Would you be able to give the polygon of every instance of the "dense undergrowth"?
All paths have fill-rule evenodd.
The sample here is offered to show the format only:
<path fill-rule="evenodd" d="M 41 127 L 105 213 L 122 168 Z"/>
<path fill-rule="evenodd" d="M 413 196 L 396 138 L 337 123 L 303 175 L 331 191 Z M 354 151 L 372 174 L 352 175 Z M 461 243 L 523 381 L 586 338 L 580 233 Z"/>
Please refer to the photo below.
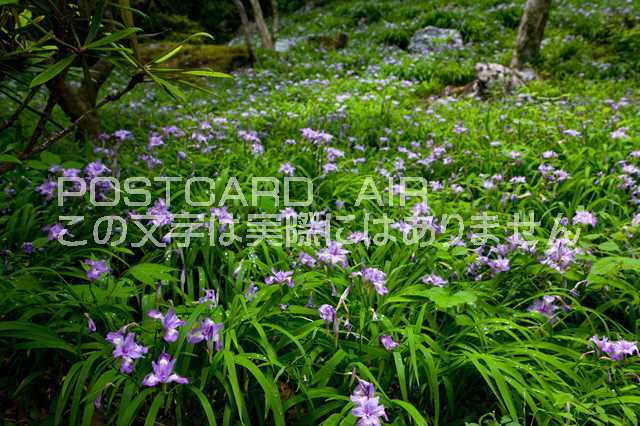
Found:
<path fill-rule="evenodd" d="M 498 93 L 486 100 L 432 96 L 448 85 L 462 85 L 473 79 L 475 61 L 508 63 L 522 4 L 484 0 L 456 2 L 344 1 L 285 17 L 283 37 L 347 31 L 351 42 L 345 50 L 322 50 L 300 43 L 280 58 L 263 55 L 257 69 L 234 72 L 234 79 L 207 83 L 211 93 L 185 91 L 188 100 L 179 103 L 155 88 L 142 87 L 103 114 L 105 138 L 81 144 L 69 140 L 3 177 L 2 256 L 0 336 L 3 374 L 0 384 L 3 416 L 16 422 L 39 424 L 356 424 L 358 398 L 373 389 L 387 416 L 371 415 L 388 424 L 637 424 L 640 407 L 640 357 L 634 343 L 640 331 L 640 305 L 638 244 L 640 163 L 638 90 L 640 10 L 630 2 L 555 2 L 539 68 L 543 78 L 509 97 Z M 291 210 L 265 196 L 249 207 L 237 198 L 217 206 L 233 176 L 248 200 L 254 176 L 275 176 L 282 185 L 289 174 L 313 180 L 313 204 Z M 116 206 L 95 206 L 86 196 L 65 198 L 58 207 L 57 176 L 86 179 L 97 176 L 150 178 L 150 197 L 120 193 Z M 281 246 L 245 238 L 252 232 L 250 215 L 260 213 L 297 218 L 299 226 L 317 237 L 318 244 Z M 404 50 L 413 31 L 427 25 L 459 28 L 468 48 L 427 58 L 412 57 Z M 401 208 L 402 177 L 423 177 L 428 183 L 428 202 L 412 198 Z M 131 214 L 153 214 L 154 237 L 166 247 L 131 246 L 145 235 Z M 191 198 L 205 203 L 213 192 L 216 205 L 195 207 L 186 203 L 184 183 L 191 175 L 216 179 L 211 191 L 203 181 L 193 185 Z M 97 219 L 117 215 L 109 244 L 97 244 L 93 235 Z M 194 233 L 231 228 L 245 239 L 225 245 Z M 30 122 L 2 134 L 4 147 L 19 143 Z M 180 223 L 197 223 L 188 248 L 176 234 Z M 384 206 L 372 200 L 357 202 L 363 184 L 372 195 L 375 182 Z M 101 201 L 117 199 L 115 189 L 104 183 L 96 188 Z M 174 376 L 163 375 L 162 352 L 175 359 Z M 183 177 L 166 200 L 164 177 Z M 89 240 L 85 246 L 65 247 L 55 240 L 61 234 L 70 241 Z M 402 241 L 423 230 L 422 246 Z M 306 190 L 294 185 L 292 199 L 305 199 Z M 108 223 L 103 222 L 96 235 L 104 237 Z M 125 195 L 143 206 L 124 205 Z M 60 216 L 84 218 L 73 224 Z"/>

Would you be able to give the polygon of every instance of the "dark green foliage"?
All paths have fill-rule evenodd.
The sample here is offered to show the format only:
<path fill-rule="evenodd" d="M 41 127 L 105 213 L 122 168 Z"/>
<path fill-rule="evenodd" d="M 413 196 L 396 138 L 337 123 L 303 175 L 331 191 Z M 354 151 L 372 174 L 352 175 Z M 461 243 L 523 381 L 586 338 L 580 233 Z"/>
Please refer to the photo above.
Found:
<path fill-rule="evenodd" d="M 349 15 L 352 24 L 357 24 L 363 21 L 368 24 L 372 24 L 378 22 L 390 12 L 390 8 L 389 5 L 379 1 L 371 1 L 369 2 L 360 2 L 354 5 L 344 4 L 338 9 L 337 8 L 338 13 L 342 12 Z"/>
<path fill-rule="evenodd" d="M 191 34 L 205 30 L 199 22 L 191 20 L 187 16 L 183 15 L 170 14 L 159 12 L 154 12 L 148 15 L 149 19 L 145 28 L 147 32 L 154 34 L 154 39 L 165 39 L 169 41 L 182 41 Z"/>
<path fill-rule="evenodd" d="M 501 7 L 496 10 L 489 15 L 500 23 L 503 27 L 511 29 L 517 29 L 519 25 L 522 14 L 522 11 L 518 4 L 518 6 L 505 7 Z"/>
<path fill-rule="evenodd" d="M 371 1 L 317 1 L 315 7 L 283 15 L 282 36 L 298 41 L 288 53 L 262 55 L 255 69 L 240 69 L 233 78 L 209 81 L 207 93 L 186 89 L 180 103 L 167 92 L 145 84 L 105 110 L 102 123 L 107 136 L 81 144 L 69 139 L 31 159 L 15 163 L 19 171 L 0 176 L 0 368 L 0 417 L 16 424 L 172 424 L 353 426 L 354 375 L 373 383 L 392 425 L 478 425 L 482 426 L 571 425 L 624 426 L 638 424 L 640 358 L 634 353 L 617 362 L 595 351 L 591 335 L 634 341 L 640 336 L 640 228 L 635 189 L 623 189 L 623 166 L 640 167 L 639 141 L 638 24 L 625 1 L 595 1 L 583 23 L 584 1 L 567 0 L 554 8 L 538 68 L 542 78 L 512 93 L 498 93 L 483 100 L 445 94 L 446 86 L 462 86 L 474 80 L 476 62 L 508 63 L 522 1 L 509 4 L 496 0 Z M 296 212 L 331 212 L 331 230 L 363 231 L 365 220 L 387 214 L 392 223 L 410 223 L 414 197 L 405 208 L 354 205 L 366 177 L 387 190 L 388 176 L 420 176 L 437 185 L 428 194 L 430 215 L 461 214 L 465 246 L 449 245 L 458 230 L 449 224 L 426 248 L 404 244 L 399 230 L 387 230 L 397 241 L 380 245 L 350 244 L 347 268 L 322 266 L 308 269 L 295 263 L 301 250 L 316 256 L 317 247 L 238 243 L 225 247 L 196 236 L 183 248 L 177 236 L 165 247 L 128 245 L 144 236 L 130 214 L 148 212 L 148 206 L 91 206 L 88 196 L 67 198 L 62 209 L 36 190 L 62 168 L 82 170 L 98 157 L 118 177 L 182 176 L 182 183 L 173 185 L 170 212 L 210 215 L 210 207 L 188 205 L 182 185 L 189 176 L 214 177 L 213 185 L 194 183 L 192 199 L 219 198 L 231 175 L 249 195 L 252 176 L 273 176 L 283 182 L 282 164 L 290 162 L 297 176 L 312 177 L 315 191 L 313 204 Z M 470 237 L 482 213 L 497 217 L 496 241 L 486 244 L 497 252 L 513 233 L 514 214 L 529 212 L 540 222 L 528 238 L 537 243 L 534 254 L 508 248 L 509 271 L 476 275 L 468 267 L 481 257 Z M 144 60 L 174 50 L 164 66 L 205 64 L 219 70 L 244 57 L 244 49 L 219 45 L 230 33 L 208 44 L 186 43 L 179 53 L 175 42 L 143 40 Z M 127 244 L 66 247 L 48 239 L 47 227 L 62 220 L 59 215 L 84 215 L 84 222 L 68 226 L 74 238 L 91 240 L 95 219 L 106 214 L 123 215 L 128 223 Z M 414 31 L 429 24 L 462 30 L 466 48 L 419 57 L 402 50 Z M 562 273 L 542 263 L 556 218 L 565 217 L 572 236 L 580 230 L 576 260 Z M 219 2 L 172 3 L 160 8 L 165 25 L 228 25 L 199 20 L 228 19 L 234 11 L 210 9 Z M 136 361 L 132 375 L 122 374 L 105 335 L 125 325 L 150 352 Z M 149 388 L 140 385 L 163 349 L 176 359 L 175 371 L 190 382 Z M 36 115 L 30 112 L 0 136 L 0 163 L 14 162 L 15 145 L 26 141 Z M 195 323 L 207 317 L 224 324 L 221 348 L 208 352 L 205 343 L 189 344 L 186 340 Z M 172 308 L 185 323 L 176 342 L 164 342 L 161 324 L 148 316 L 149 310 Z M 279 213 L 283 207 L 265 199 L 256 208 L 228 201 L 239 235 L 246 235 L 249 213 Z M 380 295 L 358 275 L 366 266 L 383 270 L 388 294 Z M 561 298 L 553 319 L 527 310 L 546 295 Z M 105 259 L 111 271 L 95 281 L 88 280 L 86 259 Z M 338 334 L 318 316 L 321 304 L 338 306 Z M 301 134 L 306 127 L 332 134 L 329 145 L 311 145 Z M 266 283 L 273 270 L 293 270 L 294 287 Z M 562 170 L 570 176 L 562 182 L 549 181 L 540 168 L 546 164 Z M 330 147 L 343 151 L 334 171 L 322 171 Z M 579 209 L 596 214 L 596 226 L 572 223 Z M 216 307 L 196 303 L 206 289 L 216 290 L 219 299 Z M 265 152 L 254 153 L 242 133 L 255 131 Z M 434 271 L 449 281 L 442 288 L 421 280 Z M 350 36 L 344 49 L 327 49 L 340 31 Z M 151 184 L 151 202 L 165 197 L 164 184 Z M 379 343 L 383 333 L 400 344 L 390 352 Z M 386 225 L 369 221 L 369 235 L 383 232 Z M 125 78 L 119 73 L 104 86 L 107 93 Z M 114 131 L 129 130 L 132 136 L 118 144 Z M 149 148 L 150 136 L 161 134 L 165 144 Z M 85 313 L 95 320 L 97 331 L 89 335 Z M 253 300 L 245 296 L 251 282 L 259 288 Z M 174 227 L 164 225 L 153 234 L 159 239 Z M 42 109 L 46 99 L 38 94 L 31 105 Z M 182 136 L 166 133 L 172 125 L 185 132 Z M 637 183 L 639 174 L 629 167 L 627 175 Z M 280 2 L 285 11 L 302 2 Z M 23 242 L 32 242 L 34 253 L 26 253 Z M 296 188 L 294 198 L 304 196 L 304 188 Z M 162 162 L 146 164 L 149 154 Z M 65 122 L 57 108 L 52 118 Z M 337 302 L 348 287 L 344 306 Z M 400 199 L 385 192 L 385 201 Z M 0 124 L 10 109 L 2 108 Z M 0 94 L 1 106 L 11 102 Z"/>
<path fill-rule="evenodd" d="M 396 46 L 402 49 L 406 49 L 413 34 L 411 30 L 404 28 L 387 28 L 379 32 L 376 36 L 376 41 L 386 44 Z"/>

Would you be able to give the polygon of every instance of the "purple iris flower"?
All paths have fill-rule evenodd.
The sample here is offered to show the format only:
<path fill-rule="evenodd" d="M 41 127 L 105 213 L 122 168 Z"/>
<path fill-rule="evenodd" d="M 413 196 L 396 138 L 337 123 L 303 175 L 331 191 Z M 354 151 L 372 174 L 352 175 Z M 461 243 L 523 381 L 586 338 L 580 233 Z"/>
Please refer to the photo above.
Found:
<path fill-rule="evenodd" d="M 170 126 L 161 127 L 163 132 L 166 136 L 171 136 L 179 138 L 185 135 L 184 131 L 178 127 L 174 125 Z"/>
<path fill-rule="evenodd" d="M 262 144 L 258 142 L 251 144 L 251 151 L 252 155 L 256 156 L 260 154 L 264 153 L 264 148 Z"/>
<path fill-rule="evenodd" d="M 270 285 L 276 283 L 282 284 L 286 283 L 288 287 L 293 288 L 294 286 L 294 281 L 292 275 L 294 271 L 277 271 L 274 269 L 271 270 L 273 275 L 269 276 L 265 279 L 265 284 Z"/>
<path fill-rule="evenodd" d="M 295 168 L 290 162 L 286 162 L 281 165 L 278 171 L 283 174 L 287 176 L 293 176 L 295 173 Z"/>
<path fill-rule="evenodd" d="M 596 217 L 591 212 L 583 210 L 576 211 L 572 221 L 573 225 L 579 224 L 586 225 L 590 225 L 595 228 L 597 223 Z"/>
<path fill-rule="evenodd" d="M 254 300 L 255 299 L 258 288 L 254 283 L 250 283 L 250 284 L 245 293 L 244 294 L 245 299 L 250 302 Z"/>
<path fill-rule="evenodd" d="M 528 312 L 537 313 L 547 318 L 550 323 L 555 322 L 556 311 L 560 308 L 555 303 L 560 299 L 556 296 L 550 295 L 545 295 L 542 299 L 536 300 L 527 310 Z"/>
<path fill-rule="evenodd" d="M 198 303 L 201 304 L 208 303 L 208 308 L 211 309 L 216 306 L 217 306 L 218 301 L 218 297 L 216 291 L 213 289 L 204 289 L 205 295 L 199 298 Z"/>
<path fill-rule="evenodd" d="M 384 348 L 389 351 L 393 351 L 395 349 L 399 346 L 399 343 L 393 340 L 392 336 L 388 335 L 381 335 L 379 339 Z"/>
<path fill-rule="evenodd" d="M 425 284 L 430 284 L 437 287 L 442 287 L 446 286 L 447 282 L 448 281 L 444 279 L 438 275 L 434 272 L 429 275 L 423 276 L 420 280 Z"/>
<path fill-rule="evenodd" d="M 546 265 L 562 274 L 566 272 L 569 267 L 575 262 L 577 255 L 581 253 L 580 249 L 575 247 L 573 242 L 566 238 L 559 238 L 552 241 L 549 246 L 545 251 L 543 257 L 540 261 L 541 264 Z"/>
<path fill-rule="evenodd" d="M 627 136 L 626 132 L 627 130 L 626 126 L 621 128 L 617 129 L 610 133 L 611 138 L 615 140 L 620 139 L 625 139 Z"/>
<path fill-rule="evenodd" d="M 350 398 L 356 407 L 352 409 L 351 414 L 358 419 L 357 426 L 380 426 L 381 422 L 380 418 L 384 418 L 385 421 L 389 421 L 383 406 L 379 402 L 379 398 L 375 396 L 375 390 L 372 384 L 364 380 L 358 379 L 358 384 L 354 390 Z"/>
<path fill-rule="evenodd" d="M 353 403 L 357 405 L 361 405 L 363 403 L 368 399 L 374 397 L 375 389 L 373 384 L 362 379 L 358 379 L 358 384 L 354 390 L 350 398 Z"/>
<path fill-rule="evenodd" d="M 225 206 L 218 208 L 212 208 L 211 211 L 212 216 L 218 220 L 219 228 L 221 232 L 225 232 L 226 229 L 229 224 L 233 224 L 233 216 L 230 214 Z"/>
<path fill-rule="evenodd" d="M 86 274 L 87 278 L 91 281 L 95 281 L 102 277 L 103 274 L 107 274 L 111 271 L 106 264 L 106 260 L 97 260 L 87 259 L 83 262 L 90 267 L 89 268 Z"/>
<path fill-rule="evenodd" d="M 150 135 L 149 140 L 147 147 L 150 150 L 156 147 L 164 145 L 164 142 L 161 136 L 157 134 L 154 134 Z"/>
<path fill-rule="evenodd" d="M 594 343 L 597 348 L 600 352 L 608 355 L 613 361 L 622 361 L 626 355 L 633 355 L 634 352 L 640 356 L 640 352 L 638 349 L 636 342 L 629 341 L 625 340 L 611 341 L 605 336 L 601 338 L 594 336 L 589 340 Z"/>
<path fill-rule="evenodd" d="M 632 355 L 635 351 L 635 353 L 640 355 L 636 342 L 629 341 L 625 340 L 618 340 L 610 343 L 608 353 L 612 360 L 618 361 L 622 360 L 626 355 Z"/>
<path fill-rule="evenodd" d="M 111 173 L 111 170 L 104 165 L 100 160 L 97 160 L 88 164 L 84 169 L 84 173 L 86 178 L 91 179 L 101 176 L 105 174 Z"/>
<path fill-rule="evenodd" d="M 318 312 L 320 316 L 324 321 L 328 323 L 333 322 L 336 320 L 336 311 L 334 307 L 328 304 L 323 304 L 318 308 Z"/>
<path fill-rule="evenodd" d="M 153 387 L 161 383 L 169 383 L 174 382 L 180 384 L 188 384 L 188 379 L 173 372 L 174 366 L 176 360 L 171 358 L 167 353 L 162 352 L 157 361 L 152 361 L 153 372 L 146 375 L 142 383 L 144 386 Z"/>
<path fill-rule="evenodd" d="M 314 267 L 316 263 L 316 260 L 310 255 L 303 251 L 302 250 L 299 254 L 298 258 L 298 262 L 302 265 L 310 269 Z"/>
<path fill-rule="evenodd" d="M 190 344 L 197 344 L 205 339 L 210 353 L 214 347 L 217 352 L 222 348 L 222 338 L 220 334 L 221 331 L 224 327 L 224 323 L 216 323 L 210 319 L 207 318 L 196 325 L 186 338 Z"/>
<path fill-rule="evenodd" d="M 277 219 L 282 220 L 288 220 L 295 219 L 298 217 L 298 213 L 292 208 L 288 207 L 280 211 L 279 218 Z"/>
<path fill-rule="evenodd" d="M 114 346 L 114 350 L 111 355 L 115 358 L 122 358 L 120 371 L 125 374 L 129 374 L 132 372 L 135 359 L 143 358 L 148 351 L 147 347 L 140 345 L 135 342 L 135 334 L 131 332 L 127 333 L 126 338 L 124 334 L 126 331 L 127 325 L 116 332 L 109 332 L 105 339 Z"/>
<path fill-rule="evenodd" d="M 510 269 L 510 259 L 503 257 L 499 257 L 494 260 L 490 260 L 487 264 L 491 269 L 492 276 L 496 276 L 499 272 L 508 272 Z"/>
<path fill-rule="evenodd" d="M 363 283 L 370 283 L 375 289 L 378 294 L 382 296 L 388 293 L 388 290 L 385 285 L 386 281 L 386 274 L 382 271 L 376 268 L 363 268 L 361 272 L 355 272 L 351 275 L 354 276 L 361 275 Z"/>
<path fill-rule="evenodd" d="M 61 224 L 57 223 L 48 228 L 48 239 L 49 241 L 58 240 L 60 237 L 68 232 Z"/>
<path fill-rule="evenodd" d="M 95 323 L 88 313 L 86 313 L 84 314 L 87 320 L 87 326 L 88 334 L 91 334 L 97 330 L 96 324 Z"/>
<path fill-rule="evenodd" d="M 152 169 L 163 164 L 162 160 L 161 160 L 157 158 L 152 155 L 144 154 L 143 154 L 139 156 L 139 159 L 145 162 L 147 167 L 147 168 Z"/>
<path fill-rule="evenodd" d="M 313 293 L 309 293 L 308 300 L 306 304 L 305 303 L 305 307 L 309 308 L 313 308 L 314 307 L 313 298 Z"/>
<path fill-rule="evenodd" d="M 159 319 L 161 323 L 164 330 L 164 335 L 163 337 L 166 342 L 174 342 L 177 340 L 179 333 L 177 328 L 185 324 L 185 322 L 177 317 L 173 312 L 173 308 L 169 308 L 165 316 L 160 312 L 156 310 L 152 310 L 148 312 L 148 316 L 155 319 Z"/>
<path fill-rule="evenodd" d="M 173 216 L 169 210 L 167 209 L 166 204 L 164 199 L 158 199 L 151 208 L 148 209 L 147 214 L 154 217 L 151 221 L 154 225 L 159 226 L 167 225 L 171 224 L 173 220 Z"/>
<path fill-rule="evenodd" d="M 334 163 L 337 158 L 345 157 L 344 156 L 344 152 L 340 150 L 333 148 L 327 148 L 325 151 L 327 159 L 328 162 L 333 163 Z"/>
<path fill-rule="evenodd" d="M 246 142 L 253 143 L 261 143 L 260 139 L 258 135 L 255 131 L 245 131 L 241 130 L 239 131 L 238 132 L 238 137 L 244 141 Z"/>
<path fill-rule="evenodd" d="M 361 242 L 365 242 L 365 244 L 368 244 L 368 237 L 366 233 L 357 231 L 351 231 L 347 236 L 347 240 L 352 243 L 356 244 Z"/>
<path fill-rule="evenodd" d="M 36 188 L 36 191 L 46 197 L 46 199 L 50 201 L 54 198 L 56 189 L 57 189 L 57 182 L 53 180 L 48 180 Z"/>
<path fill-rule="evenodd" d="M 315 145 L 319 145 L 323 143 L 328 144 L 332 141 L 333 136 L 327 133 L 326 133 L 308 128 L 301 129 L 302 136 L 310 142 Z"/>
<path fill-rule="evenodd" d="M 330 173 L 338 170 L 338 166 L 334 163 L 329 162 L 329 163 L 324 164 L 322 168 L 323 172 L 323 174 L 328 174 Z"/>
<path fill-rule="evenodd" d="M 337 265 L 343 267 L 341 268 L 346 268 L 348 264 L 347 255 L 351 251 L 341 248 L 344 246 L 340 243 L 335 241 L 329 241 L 327 247 L 319 250 L 316 255 L 319 261 L 334 268 Z"/>
<path fill-rule="evenodd" d="M 121 129 L 120 130 L 116 130 L 113 134 L 113 135 L 118 142 L 122 142 L 127 139 L 133 139 L 133 133 L 127 130 Z"/>
<path fill-rule="evenodd" d="M 377 397 L 367 399 L 362 405 L 356 406 L 351 412 L 353 416 L 358 418 L 357 426 L 381 426 L 381 417 L 386 417 L 384 406 L 379 403 L 379 398 Z"/>
<path fill-rule="evenodd" d="M 33 245 L 32 242 L 24 242 L 22 246 L 23 250 L 25 254 L 32 254 L 35 250 Z"/>

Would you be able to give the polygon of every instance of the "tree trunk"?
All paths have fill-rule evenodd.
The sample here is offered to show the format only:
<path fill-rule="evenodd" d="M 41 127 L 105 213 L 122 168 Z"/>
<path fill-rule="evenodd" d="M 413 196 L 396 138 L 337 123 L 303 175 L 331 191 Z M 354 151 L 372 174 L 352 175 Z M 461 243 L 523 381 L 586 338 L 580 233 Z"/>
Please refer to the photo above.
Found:
<path fill-rule="evenodd" d="M 279 29 L 279 18 L 277 0 L 271 0 L 272 16 L 272 42 L 275 49 L 276 41 Z"/>
<path fill-rule="evenodd" d="M 273 51 L 274 47 L 270 33 L 265 21 L 259 1 L 260 0 L 250 0 L 254 14 L 254 18 L 257 26 L 262 43 L 262 47 Z"/>
<path fill-rule="evenodd" d="M 527 0 L 520 24 L 513 58 L 511 64 L 512 68 L 520 69 L 526 64 L 531 62 L 538 56 L 542 39 L 543 41 L 544 31 L 549 15 L 551 0 Z"/>
<path fill-rule="evenodd" d="M 248 52 L 250 61 L 252 65 L 257 61 L 256 55 L 251 39 L 249 28 L 249 20 L 247 15 L 246 10 L 241 0 L 232 0 L 238 10 L 241 19 L 241 23 L 242 31 L 244 35 L 246 47 Z"/>
<path fill-rule="evenodd" d="M 101 129 L 99 115 L 97 110 L 95 110 L 98 92 L 100 88 L 107 79 L 113 69 L 113 64 L 107 61 L 101 60 L 94 64 L 90 71 L 91 79 L 90 83 L 83 82 L 81 86 L 77 88 L 73 87 L 67 82 L 62 79 L 57 79 L 53 80 L 48 84 L 48 88 L 58 104 L 72 122 L 85 115 L 87 117 L 78 125 L 76 138 L 80 140 L 85 137 L 94 140 L 98 139 Z"/>

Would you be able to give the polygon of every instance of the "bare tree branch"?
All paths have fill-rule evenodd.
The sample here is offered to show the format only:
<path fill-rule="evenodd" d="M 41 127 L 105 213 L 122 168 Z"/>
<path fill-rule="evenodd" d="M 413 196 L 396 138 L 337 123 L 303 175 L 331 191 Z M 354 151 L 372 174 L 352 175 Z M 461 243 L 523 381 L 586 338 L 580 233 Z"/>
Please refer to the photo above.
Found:
<path fill-rule="evenodd" d="M 117 100 L 132 90 L 140 83 L 144 81 L 144 74 L 140 73 L 134 75 L 125 88 L 114 94 L 108 95 L 103 99 L 93 108 L 87 111 L 72 122 L 67 127 L 60 131 L 50 135 L 45 141 L 38 145 L 30 142 L 30 146 L 18 155 L 17 158 L 22 161 L 28 159 L 37 154 L 47 149 L 51 146 L 70 133 L 94 112 L 109 103 Z M 5 163 L 0 164 L 0 175 L 12 170 L 16 167 L 16 163 Z"/>
<path fill-rule="evenodd" d="M 18 107 L 5 123 L 0 126 L 0 132 L 1 132 L 12 126 L 14 122 L 18 119 L 19 116 L 28 105 L 38 91 L 38 87 L 33 89 L 31 89 L 23 101 L 19 105 Z"/>
<path fill-rule="evenodd" d="M 241 0 L 232 0 L 238 10 L 241 20 L 241 25 L 245 40 L 245 42 L 252 65 L 257 61 L 257 57 L 251 40 L 251 36 L 249 30 L 249 22 L 246 10 Z"/>
<path fill-rule="evenodd" d="M 31 150 L 35 145 L 42 134 L 44 130 L 46 124 L 57 102 L 55 97 L 53 93 L 48 97 L 46 106 L 42 113 L 30 138 L 25 151 Z"/>
<path fill-rule="evenodd" d="M 259 0 L 250 0 L 254 14 L 254 17 L 262 43 L 262 47 L 273 51 L 274 47 L 270 33 L 263 16 L 262 9 L 260 5 Z"/>
<path fill-rule="evenodd" d="M 279 29 L 279 18 L 277 0 L 271 0 L 272 16 L 272 42 L 275 48 L 276 41 Z"/>
<path fill-rule="evenodd" d="M 22 101 L 4 90 L 4 88 L 0 87 L 0 93 L 1 93 L 7 97 L 7 98 L 20 105 L 22 105 Z M 24 109 L 33 113 L 39 116 L 42 114 L 41 112 L 27 104 L 25 104 Z M 50 118 L 49 117 L 49 121 L 54 125 L 60 129 L 64 129 L 64 126 L 63 126 L 54 120 Z"/>

